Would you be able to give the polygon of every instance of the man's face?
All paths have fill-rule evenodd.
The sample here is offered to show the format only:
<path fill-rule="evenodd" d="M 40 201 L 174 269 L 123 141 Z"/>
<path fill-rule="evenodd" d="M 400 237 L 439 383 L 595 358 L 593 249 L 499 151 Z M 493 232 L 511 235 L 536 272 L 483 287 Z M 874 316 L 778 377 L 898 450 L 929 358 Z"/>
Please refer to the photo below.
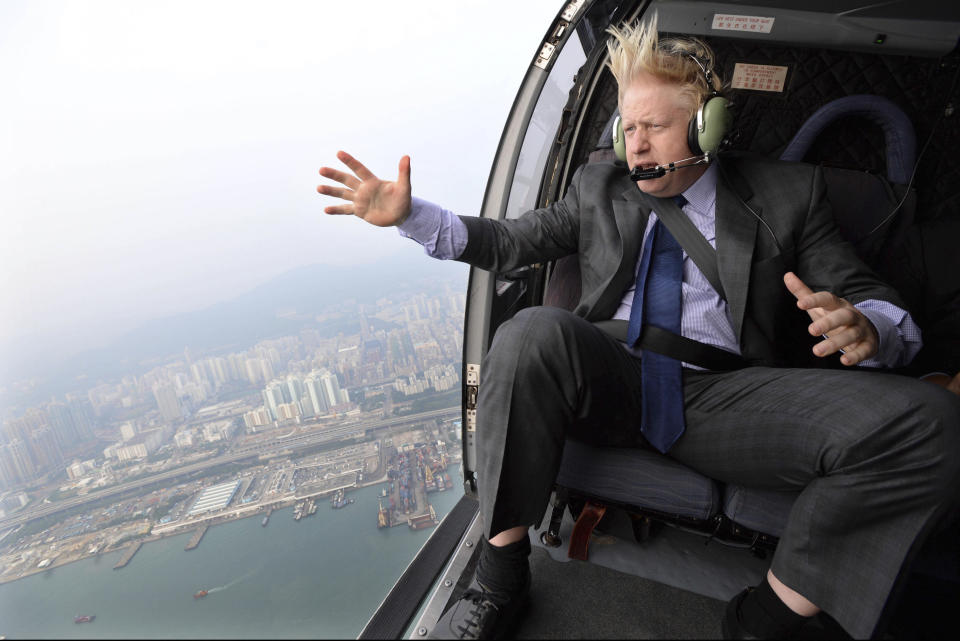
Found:
<path fill-rule="evenodd" d="M 689 148 L 687 138 L 689 119 L 689 106 L 682 96 L 678 85 L 642 72 L 634 78 L 622 97 L 621 116 L 625 139 L 627 164 L 630 168 L 639 167 L 646 169 L 688 158 L 694 155 Z M 679 194 L 695 182 L 706 171 L 706 164 L 692 168 L 669 172 L 661 178 L 639 181 L 638 186 L 643 191 L 656 197 L 669 197 Z"/>

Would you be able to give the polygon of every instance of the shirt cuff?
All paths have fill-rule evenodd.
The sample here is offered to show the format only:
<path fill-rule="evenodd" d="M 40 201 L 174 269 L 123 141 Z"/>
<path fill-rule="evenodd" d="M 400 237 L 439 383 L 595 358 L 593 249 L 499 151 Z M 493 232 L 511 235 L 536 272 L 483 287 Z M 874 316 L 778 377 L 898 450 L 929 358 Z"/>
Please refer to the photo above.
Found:
<path fill-rule="evenodd" d="M 886 301 L 866 300 L 854 306 L 873 324 L 877 331 L 879 340 L 877 355 L 872 358 L 863 360 L 857 365 L 865 367 L 881 367 L 892 368 L 906 366 L 922 348 L 922 338 L 920 329 L 906 311 Z"/>
<path fill-rule="evenodd" d="M 433 203 L 415 197 L 411 198 L 411 212 L 397 228 L 401 237 L 410 238 L 422 245 L 426 254 L 439 259 L 454 259 L 461 255 L 466 245 L 467 237 L 466 227 L 455 214 Z"/>

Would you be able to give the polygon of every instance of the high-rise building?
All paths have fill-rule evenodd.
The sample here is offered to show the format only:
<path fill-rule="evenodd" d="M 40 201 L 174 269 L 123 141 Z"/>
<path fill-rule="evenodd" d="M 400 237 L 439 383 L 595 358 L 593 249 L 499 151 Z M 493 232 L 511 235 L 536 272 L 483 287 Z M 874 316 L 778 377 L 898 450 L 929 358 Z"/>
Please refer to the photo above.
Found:
<path fill-rule="evenodd" d="M 286 380 L 287 392 L 286 396 L 287 402 L 298 403 L 303 395 L 303 384 L 299 377 L 292 374 L 288 375 Z"/>
<path fill-rule="evenodd" d="M 335 374 L 326 369 L 319 371 L 318 382 L 323 392 L 327 408 L 331 408 L 344 403 L 344 396 L 340 388 L 338 379 Z"/>
<path fill-rule="evenodd" d="M 167 421 L 176 421 L 182 418 L 182 412 L 179 401 L 173 386 L 168 383 L 157 383 L 152 389 L 160 411 L 163 418 Z"/>
<path fill-rule="evenodd" d="M 271 380 L 274 376 L 274 371 L 273 364 L 268 360 L 264 358 L 259 359 L 259 363 L 261 370 L 263 380 Z M 273 350 L 274 352 L 277 350 Z"/>
<path fill-rule="evenodd" d="M 249 380 L 246 373 L 246 360 L 243 354 L 237 353 L 230 353 L 226 359 L 229 367 L 228 372 L 228 376 L 229 380 Z"/>
<path fill-rule="evenodd" d="M 278 419 L 278 406 L 288 402 L 285 395 L 286 387 L 283 381 L 276 379 L 270 382 L 262 392 L 262 396 L 264 404 L 273 420 Z"/>
<path fill-rule="evenodd" d="M 305 417 L 312 417 L 318 414 L 317 410 L 314 406 L 309 390 L 304 387 L 304 393 L 299 402 L 300 410 L 301 415 Z"/>
<path fill-rule="evenodd" d="M 194 382 L 200 386 L 212 388 L 212 384 L 205 367 L 206 361 L 194 362 L 190 368 L 191 374 Z"/>
<path fill-rule="evenodd" d="M 38 474 L 38 470 L 32 459 L 26 442 L 18 438 L 14 438 L 0 449 L 0 457 L 6 470 L 3 476 L 9 476 L 13 479 L 11 485 L 24 483 L 34 479 Z"/>
<path fill-rule="evenodd" d="M 0 445 L 0 491 L 12 488 L 21 482 L 20 475 L 15 465 L 10 446 L 7 442 Z"/>
<path fill-rule="evenodd" d="M 50 427 L 45 425 L 33 431 L 29 443 L 34 462 L 39 473 L 44 473 L 60 467 L 64 459 L 63 450 L 54 432 Z"/>
<path fill-rule="evenodd" d="M 244 365 L 245 377 L 251 383 L 255 384 L 263 381 L 264 379 L 260 365 L 259 360 L 254 358 L 250 358 L 245 361 Z"/>
<path fill-rule="evenodd" d="M 309 376 L 304 381 L 305 394 L 309 396 L 314 415 L 321 416 L 327 414 L 329 410 L 330 404 L 321 382 L 322 374 L 321 370 L 313 370 Z"/>
<path fill-rule="evenodd" d="M 93 438 L 95 421 L 93 409 L 89 400 L 84 396 L 70 394 L 66 394 L 66 402 L 70 410 L 71 416 L 79 438 L 85 440 Z"/>
<path fill-rule="evenodd" d="M 50 426 L 53 430 L 62 448 L 69 448 L 76 444 L 80 439 L 73 417 L 69 407 L 64 403 L 55 401 L 48 404 L 46 408 Z"/>
<path fill-rule="evenodd" d="M 229 371 L 229 365 L 227 360 L 221 357 L 211 358 L 209 362 L 209 369 L 211 370 L 213 379 L 217 386 L 221 386 L 228 382 L 231 378 Z"/>

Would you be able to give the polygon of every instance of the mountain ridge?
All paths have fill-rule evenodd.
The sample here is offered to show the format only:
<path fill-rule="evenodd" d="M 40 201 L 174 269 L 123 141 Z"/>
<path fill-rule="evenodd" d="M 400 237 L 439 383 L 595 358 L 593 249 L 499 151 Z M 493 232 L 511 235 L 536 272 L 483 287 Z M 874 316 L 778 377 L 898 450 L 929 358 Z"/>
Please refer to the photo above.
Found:
<path fill-rule="evenodd" d="M 140 374 L 145 362 L 156 361 L 190 348 L 197 356 L 233 345 L 236 351 L 248 348 L 260 340 L 296 333 L 303 327 L 316 325 L 313 317 L 328 310 L 338 302 L 353 299 L 360 303 L 372 303 L 382 297 L 402 291 L 427 291 L 441 282 L 450 282 L 454 291 L 465 291 L 467 279 L 467 266 L 453 261 L 430 260 L 421 255 L 402 254 L 386 257 L 374 263 L 354 266 L 339 266 L 316 263 L 291 269 L 255 286 L 238 296 L 195 310 L 152 319 L 118 336 L 103 347 L 85 350 L 57 362 L 36 364 L 39 371 L 17 374 L 16 381 L 31 377 L 43 379 L 41 398 L 94 385 L 99 380 L 109 380 L 128 374 Z M 295 317 L 277 313 L 296 309 Z"/>

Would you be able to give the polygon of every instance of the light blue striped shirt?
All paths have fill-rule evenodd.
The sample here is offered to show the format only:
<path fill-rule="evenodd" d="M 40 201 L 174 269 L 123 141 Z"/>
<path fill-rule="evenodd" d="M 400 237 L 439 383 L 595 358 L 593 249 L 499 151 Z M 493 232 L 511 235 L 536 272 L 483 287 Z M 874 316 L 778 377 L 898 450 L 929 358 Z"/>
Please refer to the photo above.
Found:
<path fill-rule="evenodd" d="M 684 250 L 683 266 L 681 334 L 685 337 L 740 354 L 727 304 L 713 288 Z M 922 347 L 921 331 L 906 311 L 886 301 L 868 300 L 855 305 L 876 327 L 880 339 L 878 352 L 874 358 L 862 361 L 859 365 L 869 367 L 899 367 L 908 364 Z M 413 198 L 412 211 L 399 229 L 401 235 L 412 239 L 421 244 L 428 255 L 441 259 L 459 258 L 467 244 L 467 229 L 461 220 L 451 212 L 421 199 Z M 712 165 L 683 195 L 688 201 L 682 210 L 712 246 L 716 247 L 715 221 L 716 167 Z M 613 319 L 629 320 L 635 287 L 633 283 L 624 293 Z M 651 212 L 644 235 L 644 241 L 657 219 L 656 212 Z M 628 349 L 639 356 L 640 350 Z"/>

